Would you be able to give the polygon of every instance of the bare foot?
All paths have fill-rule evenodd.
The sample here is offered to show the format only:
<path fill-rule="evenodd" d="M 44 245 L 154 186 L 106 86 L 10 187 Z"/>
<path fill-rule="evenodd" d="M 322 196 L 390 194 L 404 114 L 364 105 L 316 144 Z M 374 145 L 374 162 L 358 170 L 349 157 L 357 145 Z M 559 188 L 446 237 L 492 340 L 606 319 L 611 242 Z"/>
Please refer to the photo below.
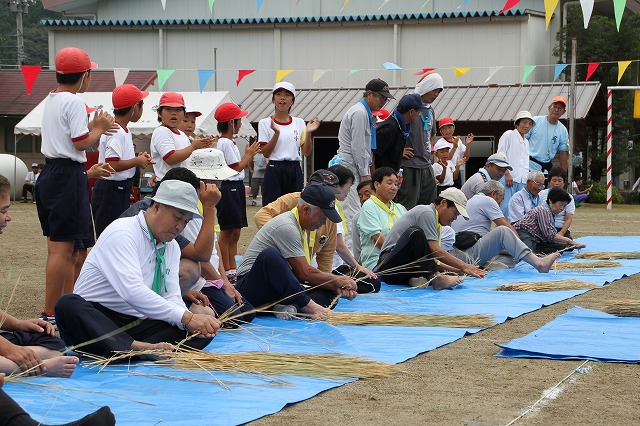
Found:
<path fill-rule="evenodd" d="M 541 273 L 548 273 L 551 268 L 556 260 L 561 257 L 561 253 L 553 253 L 541 258 L 534 255 L 536 258 L 535 264 L 531 264 Z"/>
<path fill-rule="evenodd" d="M 43 360 L 43 366 L 44 376 L 68 378 L 73 374 L 79 361 L 78 357 L 72 356 L 59 356 Z"/>
<path fill-rule="evenodd" d="M 431 285 L 434 290 L 438 290 L 447 289 L 459 284 L 463 282 L 464 278 L 460 276 L 454 275 L 439 274 L 431 281 Z"/>
<path fill-rule="evenodd" d="M 131 346 L 131 351 L 160 351 L 158 352 L 167 351 L 173 351 L 174 349 L 173 345 L 165 342 L 155 343 L 150 343 L 138 341 L 134 341 Z M 166 359 L 169 357 L 160 353 L 158 354 L 148 354 L 138 355 L 139 358 L 144 359 L 155 361 L 155 360 Z"/>
<path fill-rule="evenodd" d="M 304 307 L 300 309 L 311 317 L 309 319 L 320 320 L 324 320 L 327 316 L 330 311 L 330 309 L 322 307 L 312 300 Z"/>

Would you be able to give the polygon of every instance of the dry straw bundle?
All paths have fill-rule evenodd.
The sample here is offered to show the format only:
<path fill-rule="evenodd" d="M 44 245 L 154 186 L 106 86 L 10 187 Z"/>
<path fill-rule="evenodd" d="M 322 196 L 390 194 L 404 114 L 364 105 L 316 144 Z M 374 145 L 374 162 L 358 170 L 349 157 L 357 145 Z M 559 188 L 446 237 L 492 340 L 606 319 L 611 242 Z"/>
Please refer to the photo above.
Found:
<path fill-rule="evenodd" d="M 158 357 L 154 364 L 187 371 L 200 371 L 247 375 L 283 375 L 328 378 L 332 379 L 355 378 L 372 378 L 389 377 L 401 369 L 395 365 L 374 361 L 359 357 L 335 353 L 311 354 L 299 354 L 268 352 L 246 352 L 226 354 L 213 353 L 182 347 L 171 352 L 167 351 L 158 351 L 126 352 L 110 358 L 95 361 L 90 364 L 104 366 L 115 361 L 136 355 L 143 356 Z"/>
<path fill-rule="evenodd" d="M 640 317 L 640 300 L 628 299 L 620 299 L 614 300 L 604 301 L 598 309 L 607 313 L 618 316 L 635 317 Z"/>
<path fill-rule="evenodd" d="M 593 252 L 579 253 L 573 256 L 576 258 L 583 259 L 603 260 L 624 259 L 640 259 L 640 252 L 636 251 L 630 252 Z"/>
<path fill-rule="evenodd" d="M 573 279 L 568 279 L 566 280 L 561 280 L 541 282 L 519 282 L 506 284 L 496 288 L 493 290 L 500 291 L 536 291 L 540 292 L 549 291 L 570 290 L 591 289 L 599 287 L 596 285 L 579 280 Z"/>
<path fill-rule="evenodd" d="M 599 268 L 622 267 L 622 264 L 618 262 L 608 261 L 593 261 L 591 262 L 587 261 L 582 262 L 556 262 L 553 267 L 557 270 L 588 269 Z"/>
<path fill-rule="evenodd" d="M 462 315 L 406 314 L 372 313 L 348 313 L 331 311 L 325 321 L 330 324 L 335 325 L 341 325 L 400 326 L 433 327 L 470 328 L 482 328 L 489 327 L 496 324 L 492 316 L 484 315 Z"/>

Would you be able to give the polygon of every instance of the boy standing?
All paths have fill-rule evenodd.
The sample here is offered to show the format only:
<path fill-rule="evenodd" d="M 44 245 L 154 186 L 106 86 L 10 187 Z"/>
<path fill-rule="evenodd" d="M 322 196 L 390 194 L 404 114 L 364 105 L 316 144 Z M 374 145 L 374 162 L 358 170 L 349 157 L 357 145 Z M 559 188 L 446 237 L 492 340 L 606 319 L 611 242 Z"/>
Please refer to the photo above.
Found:
<path fill-rule="evenodd" d="M 113 135 L 104 135 L 100 138 L 99 153 L 99 163 L 108 162 L 115 172 L 112 176 L 96 181 L 93 188 L 91 203 L 97 239 L 109 224 L 119 217 L 130 205 L 130 199 L 133 183 L 133 177 L 138 167 L 144 168 L 151 163 L 151 156 L 146 152 L 141 152 L 136 156 L 131 133 L 127 127 L 130 122 L 136 122 L 141 118 L 143 111 L 143 100 L 150 92 L 142 92 L 132 84 L 125 84 L 115 88 L 112 94 L 112 101 L 115 119 L 119 130 Z"/>
<path fill-rule="evenodd" d="M 42 125 L 42 141 L 41 152 L 46 158 L 46 166 L 36 182 L 36 195 L 38 215 L 44 234 L 47 238 L 48 252 L 46 266 L 45 306 L 41 317 L 54 324 L 54 305 L 60 296 L 73 290 L 74 266 L 79 249 L 74 249 L 74 243 L 87 241 L 86 248 L 93 239 L 88 192 L 88 180 L 84 165 L 86 161 L 85 149 L 95 144 L 113 123 L 113 117 L 103 111 L 96 111 L 90 131 L 85 103 L 74 94 L 87 90 L 91 80 L 91 69 L 98 67 L 83 50 L 73 47 L 68 47 L 59 51 L 56 57 L 56 69 L 57 89 L 49 94 L 44 109 Z"/>

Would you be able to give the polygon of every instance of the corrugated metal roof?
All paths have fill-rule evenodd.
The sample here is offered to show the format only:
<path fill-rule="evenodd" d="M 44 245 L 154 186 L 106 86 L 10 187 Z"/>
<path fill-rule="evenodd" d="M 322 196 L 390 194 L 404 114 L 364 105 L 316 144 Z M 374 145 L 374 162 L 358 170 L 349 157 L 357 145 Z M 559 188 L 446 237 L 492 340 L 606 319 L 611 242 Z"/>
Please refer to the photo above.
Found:
<path fill-rule="evenodd" d="M 51 91 L 56 89 L 57 83 L 54 71 L 41 71 L 32 89 L 31 95 L 27 95 L 22 70 L 0 70 L 0 115 L 19 116 L 25 116 L 39 104 Z M 89 92 L 111 92 L 115 87 L 114 75 L 112 71 L 92 71 Z M 129 71 L 125 83 L 132 84 L 143 90 L 149 87 L 157 76 L 155 71 Z"/>
<path fill-rule="evenodd" d="M 521 86 L 517 85 L 467 86 L 448 86 L 433 104 L 439 117 L 450 116 L 457 121 L 482 121 L 497 122 L 511 121 L 518 111 L 529 110 L 533 115 L 546 114 L 547 107 L 555 96 L 562 95 L 568 98 L 569 83 L 544 83 Z M 294 115 L 306 119 L 317 116 L 324 122 L 340 122 L 343 116 L 350 107 L 361 99 L 364 90 L 360 88 L 297 89 L 295 104 L 292 111 Z M 255 89 L 252 93 L 242 101 L 242 108 L 249 111 L 250 122 L 256 122 L 272 113 L 273 109 L 271 101 L 272 89 Z M 576 119 L 585 119 L 602 85 L 597 82 L 578 82 L 576 86 Z M 397 87 L 389 89 L 396 99 L 391 101 L 384 107 L 391 111 L 395 108 L 399 99 L 406 94 L 413 94 L 413 87 Z"/>
<path fill-rule="evenodd" d="M 46 27 L 61 26 L 139 26 L 162 25 L 214 25 L 269 24 L 343 22 L 391 21 L 404 20 L 444 19 L 455 18 L 494 17 L 500 15 L 499 11 L 483 11 L 415 14 L 385 14 L 373 15 L 339 16 L 297 17 L 286 17 L 282 18 L 274 17 L 260 18 L 206 19 L 164 19 L 142 20 L 41 20 L 42 24 Z M 525 10 L 508 10 L 502 16 L 521 16 L 530 13 Z"/>

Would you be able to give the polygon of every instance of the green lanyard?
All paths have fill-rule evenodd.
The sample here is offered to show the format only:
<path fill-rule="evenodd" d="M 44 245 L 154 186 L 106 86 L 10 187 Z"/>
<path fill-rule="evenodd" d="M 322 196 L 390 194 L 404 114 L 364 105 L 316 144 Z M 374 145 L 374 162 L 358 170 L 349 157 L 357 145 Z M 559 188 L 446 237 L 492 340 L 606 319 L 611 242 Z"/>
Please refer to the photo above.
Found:
<path fill-rule="evenodd" d="M 152 287 L 152 289 L 156 294 L 161 295 L 162 291 L 168 292 L 165 279 L 167 269 L 165 257 L 164 257 L 166 245 L 164 245 L 158 250 L 155 239 L 149 227 L 148 222 L 147 224 L 148 230 L 155 253 L 156 258 L 156 262 Z"/>

